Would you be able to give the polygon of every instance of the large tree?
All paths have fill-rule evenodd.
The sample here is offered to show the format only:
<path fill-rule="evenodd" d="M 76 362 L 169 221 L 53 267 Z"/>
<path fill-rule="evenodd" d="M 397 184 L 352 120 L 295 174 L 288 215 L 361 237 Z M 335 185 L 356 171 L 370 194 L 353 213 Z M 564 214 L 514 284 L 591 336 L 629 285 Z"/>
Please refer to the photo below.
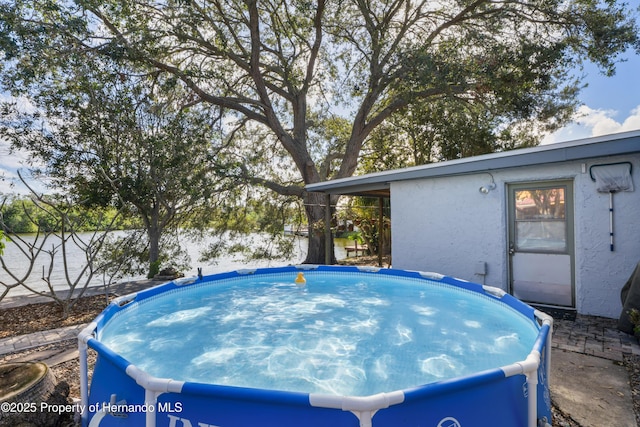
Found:
<path fill-rule="evenodd" d="M 537 145 L 539 135 L 543 134 L 546 126 L 554 127 L 554 124 L 533 122 L 517 117 L 510 117 L 509 111 L 494 110 L 504 106 L 488 106 L 470 99 L 463 102 L 452 99 L 444 99 L 436 101 L 419 102 L 393 115 L 373 131 L 362 150 L 358 173 L 367 173 L 437 162 Z M 571 109 L 558 110 L 556 114 L 569 114 Z M 555 117 L 562 123 L 565 119 Z"/>
<path fill-rule="evenodd" d="M 449 99 L 503 106 L 515 117 L 559 125 L 573 106 L 575 82 L 567 79 L 567 71 L 584 59 L 596 62 L 612 74 L 615 55 L 638 41 L 637 28 L 629 9 L 613 0 L 553 0 L 531 1 L 459 0 L 317 0 L 288 2 L 280 0 L 169 0 L 165 2 L 117 0 L 12 0 L 2 3 L 0 18 L 4 55 L 20 74 L 5 74 L 14 87 L 49 74 L 52 63 L 68 55 L 96 52 L 174 77 L 196 99 L 257 132 L 267 132 L 266 144 L 278 143 L 297 170 L 298 182 L 283 182 L 271 175 L 250 175 L 251 168 L 236 168 L 236 172 L 277 192 L 302 198 L 311 230 L 307 262 L 323 262 L 324 240 L 318 226 L 324 218 L 324 196 L 304 191 L 304 184 L 353 175 L 363 146 L 372 131 L 392 115 L 415 103 Z M 312 142 L 316 119 L 337 115 L 348 118 L 350 127 L 347 140 L 317 148 Z M 235 134 L 236 126 L 227 129 Z"/>
<path fill-rule="evenodd" d="M 116 206 L 138 220 L 146 234 L 146 249 L 139 257 L 146 257 L 149 277 L 157 273 L 161 260 L 161 245 L 167 232 L 195 223 L 207 225 L 215 198 L 220 189 L 212 174 L 213 160 L 220 149 L 219 122 L 199 106 L 176 104 L 175 93 L 168 93 L 162 86 L 173 86 L 154 75 L 138 74 L 102 58 L 93 58 L 94 62 L 87 63 L 70 61 L 62 65 L 55 79 L 39 82 L 39 88 L 31 95 L 36 108 L 21 109 L 13 102 L 3 103 L 0 109 L 0 135 L 11 142 L 12 147 L 30 152 L 35 167 L 41 164 L 39 174 L 46 174 L 58 191 L 64 191 L 78 203 L 87 206 Z"/>

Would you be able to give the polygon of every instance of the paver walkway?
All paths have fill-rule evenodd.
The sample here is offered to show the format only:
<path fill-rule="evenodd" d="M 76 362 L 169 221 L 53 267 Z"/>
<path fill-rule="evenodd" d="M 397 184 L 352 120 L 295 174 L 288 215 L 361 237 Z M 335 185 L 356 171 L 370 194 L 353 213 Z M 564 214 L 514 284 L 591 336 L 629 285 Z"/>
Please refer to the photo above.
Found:
<path fill-rule="evenodd" d="M 577 315 L 575 321 L 565 320 L 555 320 L 552 346 L 550 387 L 552 400 L 561 411 L 568 415 L 582 427 L 597 427 L 610 426 L 637 427 L 636 416 L 634 412 L 633 391 L 630 386 L 628 373 L 622 362 L 625 355 L 640 355 L 640 346 L 635 338 L 617 329 L 617 320 L 597 317 Z"/>
<path fill-rule="evenodd" d="M 603 358 L 622 363 L 624 354 L 640 355 L 640 345 L 635 337 L 622 332 L 617 329 L 617 320 L 613 319 L 591 316 L 577 315 L 575 321 L 567 320 L 554 320 L 553 335 L 553 348 Z"/>
<path fill-rule="evenodd" d="M 0 339 L 0 355 L 21 351 L 52 343 L 68 340 L 77 339 L 78 335 L 87 325 L 75 325 L 47 331 L 43 331 L 19 336 Z"/>

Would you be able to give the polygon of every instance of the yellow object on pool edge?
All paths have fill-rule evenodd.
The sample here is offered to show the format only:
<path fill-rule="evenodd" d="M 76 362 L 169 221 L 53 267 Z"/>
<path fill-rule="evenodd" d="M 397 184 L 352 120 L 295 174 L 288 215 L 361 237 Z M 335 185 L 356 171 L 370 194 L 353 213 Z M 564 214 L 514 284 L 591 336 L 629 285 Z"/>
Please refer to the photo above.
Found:
<path fill-rule="evenodd" d="M 304 273 L 300 272 L 299 272 L 296 277 L 295 282 L 296 284 L 302 286 L 306 284 L 306 280 L 304 276 Z"/>

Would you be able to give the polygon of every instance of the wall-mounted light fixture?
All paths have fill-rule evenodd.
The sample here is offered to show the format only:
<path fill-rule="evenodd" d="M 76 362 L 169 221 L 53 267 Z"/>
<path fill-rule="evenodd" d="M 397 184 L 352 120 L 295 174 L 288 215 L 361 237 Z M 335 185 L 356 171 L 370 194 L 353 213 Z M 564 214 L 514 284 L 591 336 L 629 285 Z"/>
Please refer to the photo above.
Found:
<path fill-rule="evenodd" d="M 479 192 L 483 194 L 488 194 L 488 193 L 496 188 L 496 185 L 493 178 L 492 174 L 487 172 L 491 177 L 491 181 L 488 185 L 484 185 L 479 188 Z"/>

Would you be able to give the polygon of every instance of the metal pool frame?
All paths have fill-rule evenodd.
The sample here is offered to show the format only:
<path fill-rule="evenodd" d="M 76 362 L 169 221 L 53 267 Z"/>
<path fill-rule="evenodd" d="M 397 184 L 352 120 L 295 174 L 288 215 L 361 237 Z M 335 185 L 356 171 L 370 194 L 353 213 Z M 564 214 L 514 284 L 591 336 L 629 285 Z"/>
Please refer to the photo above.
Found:
<path fill-rule="evenodd" d="M 550 360 L 553 318 L 513 298 L 502 290 L 432 273 L 365 267 L 350 267 L 304 265 L 237 271 L 209 276 L 178 279 L 137 293 L 117 298 L 89 325 L 79 334 L 82 427 L 129 426 L 214 427 L 274 426 L 337 427 L 395 427 L 399 425 L 412 425 L 424 427 L 490 427 L 497 425 L 515 427 L 551 427 L 551 405 L 549 391 Z M 442 283 L 484 295 L 525 315 L 538 329 L 538 336 L 528 356 L 523 361 L 465 376 L 412 388 L 362 397 L 276 391 L 179 381 L 151 376 L 105 346 L 97 338 L 99 331 L 111 317 L 125 308 L 128 304 L 198 283 L 251 275 L 298 272 L 308 270 L 359 273 L 417 278 Z M 95 350 L 97 356 L 92 379 L 89 386 L 88 348 Z"/>

